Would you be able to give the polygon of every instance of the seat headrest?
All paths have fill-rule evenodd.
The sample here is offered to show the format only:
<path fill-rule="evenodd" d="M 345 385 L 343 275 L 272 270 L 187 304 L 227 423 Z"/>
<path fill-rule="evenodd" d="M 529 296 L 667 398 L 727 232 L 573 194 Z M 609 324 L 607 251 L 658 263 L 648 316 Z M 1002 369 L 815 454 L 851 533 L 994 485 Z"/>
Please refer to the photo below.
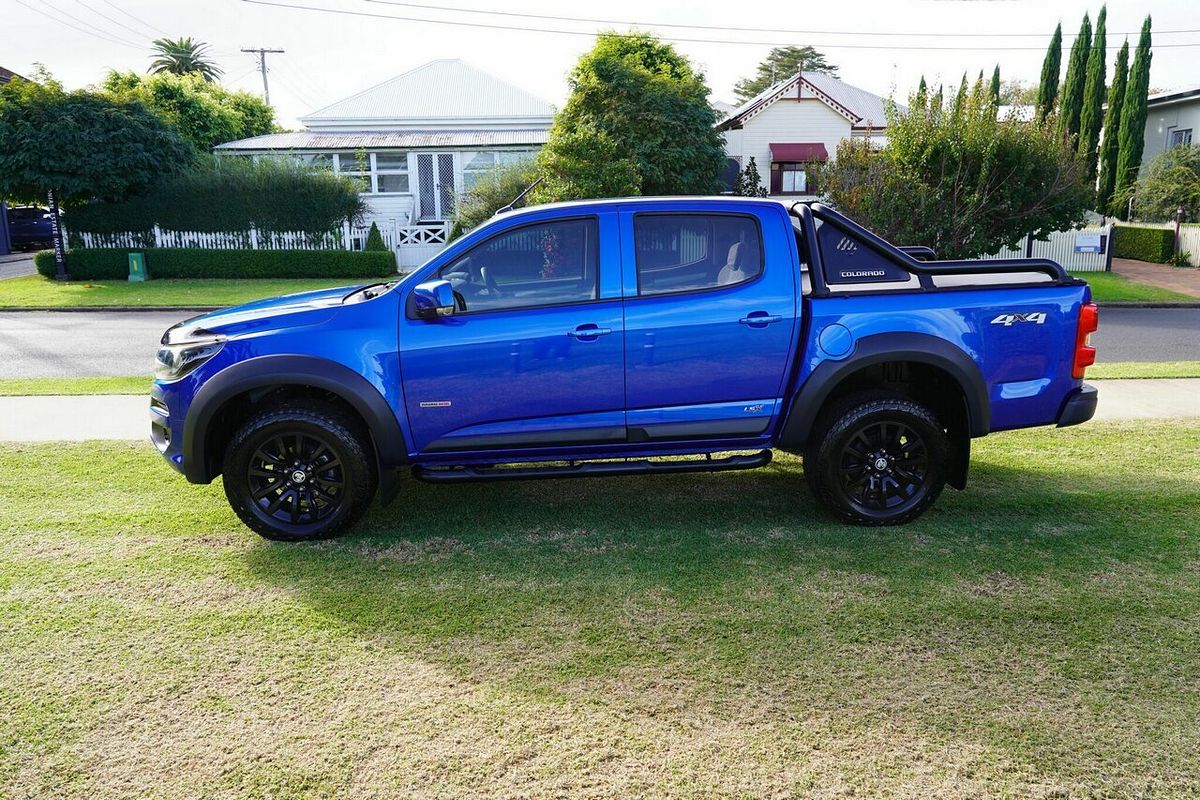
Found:
<path fill-rule="evenodd" d="M 730 247 L 727 254 L 727 258 L 725 264 L 726 267 L 735 267 L 737 266 L 742 244 L 741 242 L 735 242 Z"/>

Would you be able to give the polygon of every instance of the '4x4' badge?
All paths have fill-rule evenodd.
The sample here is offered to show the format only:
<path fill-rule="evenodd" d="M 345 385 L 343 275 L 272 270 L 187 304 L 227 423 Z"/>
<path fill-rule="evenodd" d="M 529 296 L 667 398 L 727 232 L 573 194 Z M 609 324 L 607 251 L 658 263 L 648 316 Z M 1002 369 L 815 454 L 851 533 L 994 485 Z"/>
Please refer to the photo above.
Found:
<path fill-rule="evenodd" d="M 996 325 L 1010 326 L 1016 323 L 1029 323 L 1041 325 L 1045 323 L 1047 316 L 1046 312 L 1030 312 L 1028 313 L 1018 313 L 1000 314 L 991 320 L 991 324 Z"/>

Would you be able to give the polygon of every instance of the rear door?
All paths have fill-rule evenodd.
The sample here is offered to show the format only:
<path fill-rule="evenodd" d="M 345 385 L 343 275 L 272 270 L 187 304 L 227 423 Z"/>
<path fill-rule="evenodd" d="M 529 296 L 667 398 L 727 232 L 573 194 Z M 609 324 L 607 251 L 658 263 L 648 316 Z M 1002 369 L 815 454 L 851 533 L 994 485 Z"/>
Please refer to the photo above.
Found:
<path fill-rule="evenodd" d="M 780 208 L 731 203 L 714 211 L 711 203 L 685 211 L 636 210 L 627 206 L 622 212 L 623 287 L 625 295 L 626 388 L 627 423 L 631 440 L 755 437 L 766 432 L 777 412 L 798 333 L 798 293 L 793 231 Z"/>
<path fill-rule="evenodd" d="M 506 229 L 483 240 L 423 279 L 451 281 L 462 307 L 453 315 L 430 321 L 403 316 L 400 326 L 401 364 L 408 417 L 417 449 L 424 453 L 527 449 L 625 440 L 623 329 L 615 212 L 531 222 Z M 602 283 L 601 274 L 613 276 Z"/>

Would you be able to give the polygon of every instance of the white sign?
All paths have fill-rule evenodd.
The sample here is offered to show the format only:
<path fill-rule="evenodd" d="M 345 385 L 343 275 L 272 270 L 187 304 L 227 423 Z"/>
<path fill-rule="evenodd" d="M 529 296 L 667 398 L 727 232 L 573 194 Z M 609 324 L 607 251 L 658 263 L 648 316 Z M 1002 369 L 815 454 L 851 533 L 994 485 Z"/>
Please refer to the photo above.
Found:
<path fill-rule="evenodd" d="M 1075 253 L 1102 253 L 1101 238 L 1101 233 L 1097 231 L 1081 231 L 1076 233 L 1075 237 L 1074 250 Z"/>

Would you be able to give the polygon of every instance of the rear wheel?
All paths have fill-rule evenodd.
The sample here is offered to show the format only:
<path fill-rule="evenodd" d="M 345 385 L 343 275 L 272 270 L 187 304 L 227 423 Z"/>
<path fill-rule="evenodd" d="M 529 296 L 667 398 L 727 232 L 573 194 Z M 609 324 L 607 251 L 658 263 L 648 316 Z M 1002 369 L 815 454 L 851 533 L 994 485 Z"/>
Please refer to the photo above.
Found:
<path fill-rule="evenodd" d="M 306 541 L 332 537 L 356 521 L 367 508 L 376 489 L 377 475 L 365 434 L 357 423 L 335 408 L 316 402 L 295 402 L 262 412 L 249 419 L 234 435 L 226 452 L 223 474 L 224 489 L 231 506 L 245 524 L 265 538 L 282 541 Z"/>
<path fill-rule="evenodd" d="M 937 499 L 944 487 L 950 440 L 939 419 L 926 407 L 901 395 L 851 398 L 835 408 L 818 423 L 804 457 L 805 476 L 814 493 L 829 510 L 845 522 L 873 526 L 902 524 L 918 517 Z"/>

